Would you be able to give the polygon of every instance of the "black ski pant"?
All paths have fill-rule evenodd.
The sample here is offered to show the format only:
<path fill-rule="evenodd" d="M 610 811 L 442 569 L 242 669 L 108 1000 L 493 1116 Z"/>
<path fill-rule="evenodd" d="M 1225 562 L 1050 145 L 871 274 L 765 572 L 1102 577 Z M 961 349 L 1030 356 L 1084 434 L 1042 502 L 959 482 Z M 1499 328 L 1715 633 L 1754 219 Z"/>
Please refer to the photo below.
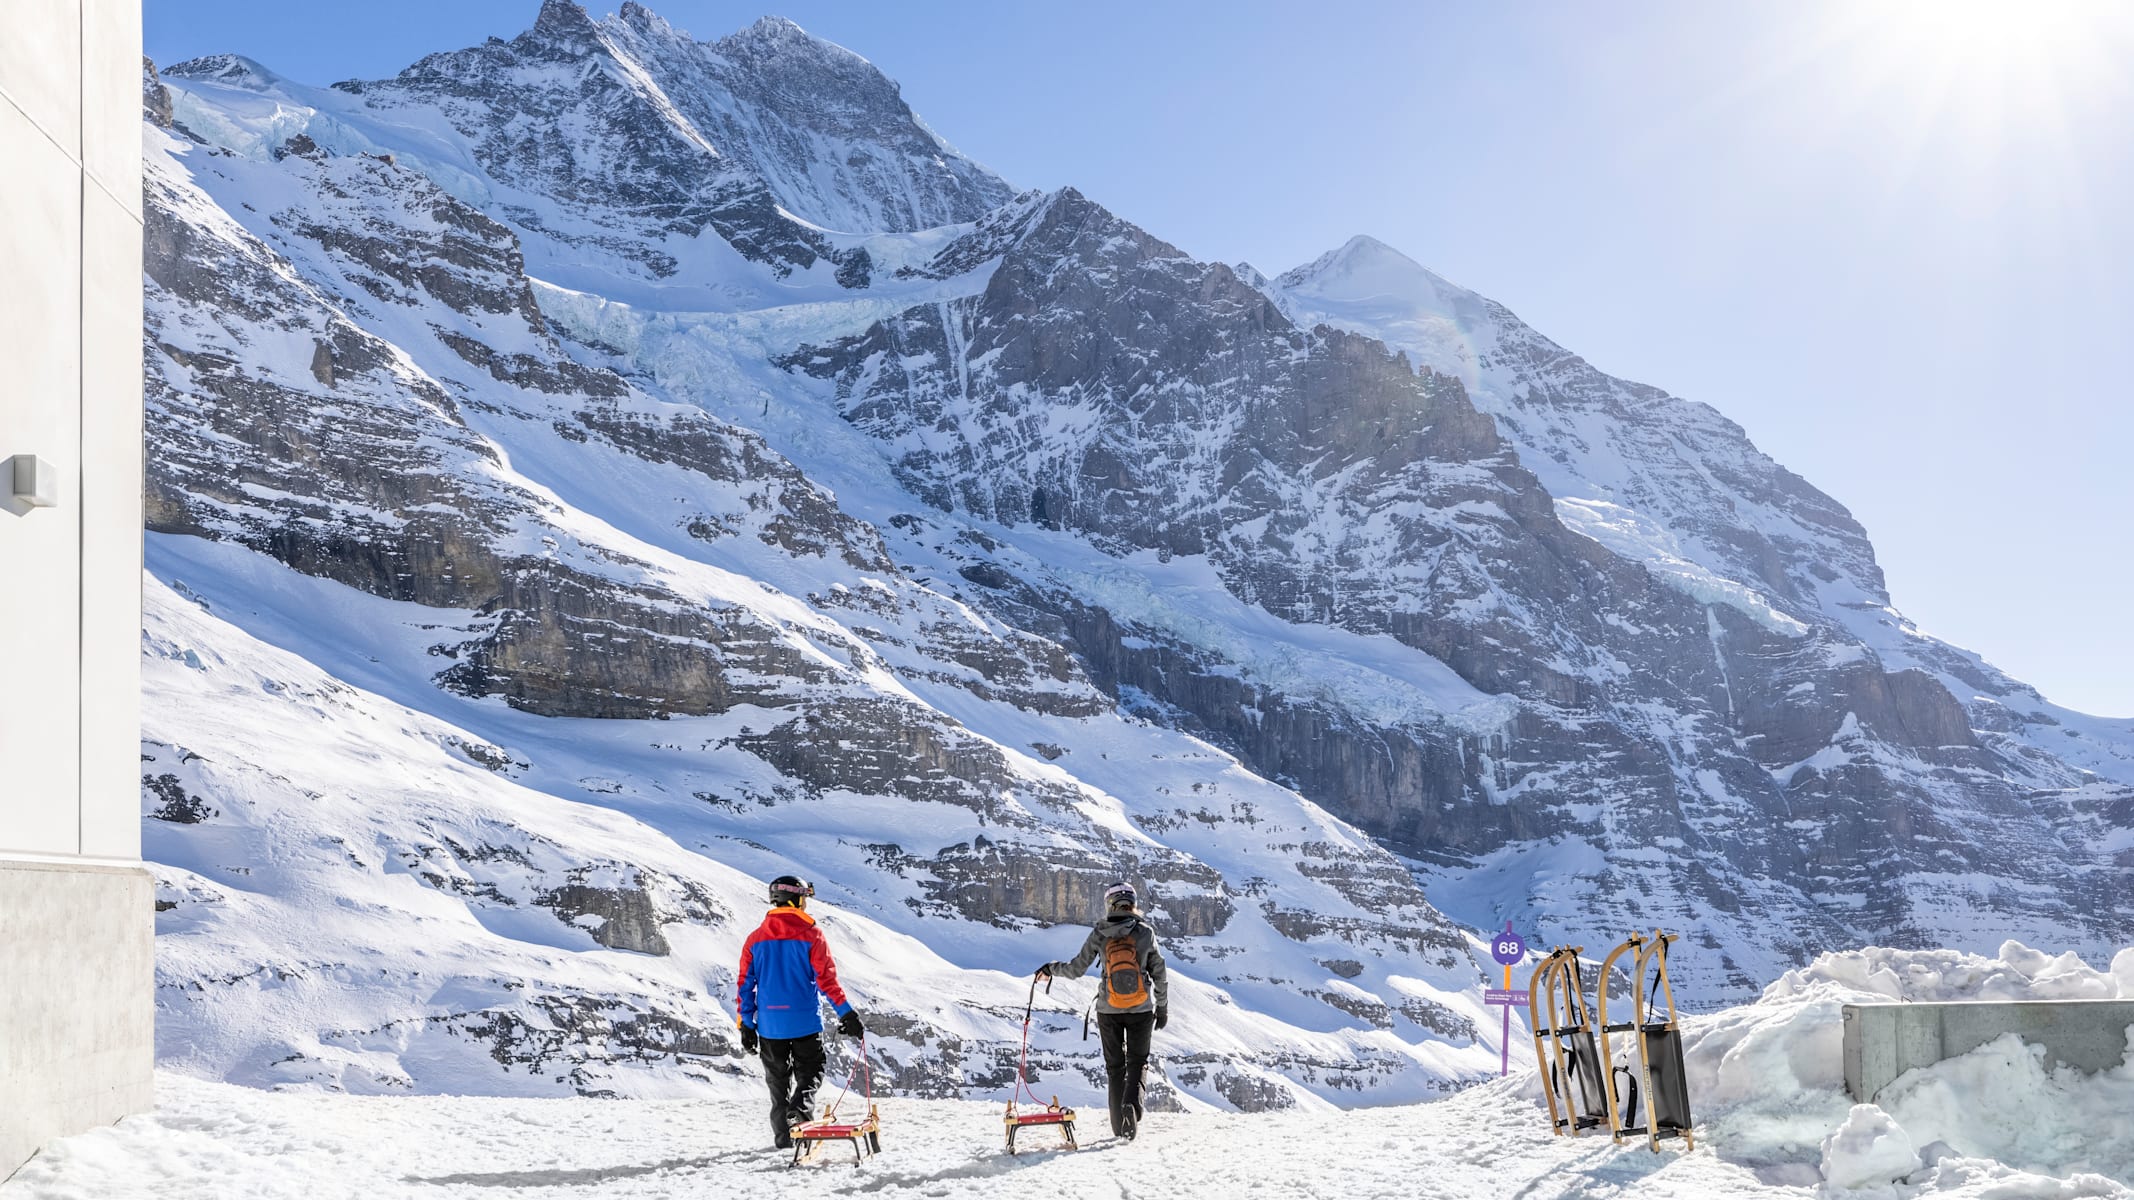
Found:
<path fill-rule="evenodd" d="M 761 1038 L 759 1052 L 770 1094 L 769 1116 L 776 1146 L 783 1148 L 791 1144 L 790 1127 L 814 1119 L 814 1102 L 825 1072 L 825 1047 L 818 1033 L 795 1038 Z"/>
<path fill-rule="evenodd" d="M 1124 1114 L 1131 1108 L 1137 1123 L 1142 1110 L 1143 1077 L 1149 1054 L 1154 1024 L 1153 1012 L 1098 1013 L 1097 1021 L 1109 1085 L 1109 1104 L 1114 1134 L 1124 1134 Z"/>

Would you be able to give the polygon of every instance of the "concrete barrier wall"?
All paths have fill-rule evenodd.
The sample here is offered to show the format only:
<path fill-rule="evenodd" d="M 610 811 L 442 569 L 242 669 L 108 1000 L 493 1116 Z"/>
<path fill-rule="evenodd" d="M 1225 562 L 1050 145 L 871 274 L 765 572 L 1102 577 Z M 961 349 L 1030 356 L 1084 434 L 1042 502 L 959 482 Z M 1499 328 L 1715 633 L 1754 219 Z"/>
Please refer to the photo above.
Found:
<path fill-rule="evenodd" d="M 2093 1073 L 2125 1062 L 2130 1026 L 2134 1026 L 2134 999 L 2083 1001 L 1976 1002 L 1846 1005 L 1843 1011 L 1843 1072 L 1848 1093 L 1856 1100 L 1870 1103 L 1882 1089 L 1907 1071 L 1959 1056 L 2011 1032 L 2046 1051 L 2047 1063 Z"/>
<path fill-rule="evenodd" d="M 39 863 L 0 859 L 0 947 L 7 959 L 0 971 L 0 1150 L 0 1180 L 52 1138 L 76 1133 L 152 1107 L 153 1029 L 153 880 L 143 868 L 61 862 Z"/>

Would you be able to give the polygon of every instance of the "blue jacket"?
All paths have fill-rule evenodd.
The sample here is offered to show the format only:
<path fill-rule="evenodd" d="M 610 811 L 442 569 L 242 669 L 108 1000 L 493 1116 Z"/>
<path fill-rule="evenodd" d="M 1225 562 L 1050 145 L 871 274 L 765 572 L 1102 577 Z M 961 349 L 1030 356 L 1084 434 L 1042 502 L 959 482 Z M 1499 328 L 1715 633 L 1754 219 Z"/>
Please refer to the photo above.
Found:
<path fill-rule="evenodd" d="M 817 1034 L 822 1030 L 817 993 L 829 999 L 840 1017 L 852 1011 L 840 984 L 825 939 L 811 917 L 797 907 L 774 906 L 744 944 L 741 956 L 736 1011 L 740 1025 L 754 1027 L 763 1038 L 794 1038 Z"/>

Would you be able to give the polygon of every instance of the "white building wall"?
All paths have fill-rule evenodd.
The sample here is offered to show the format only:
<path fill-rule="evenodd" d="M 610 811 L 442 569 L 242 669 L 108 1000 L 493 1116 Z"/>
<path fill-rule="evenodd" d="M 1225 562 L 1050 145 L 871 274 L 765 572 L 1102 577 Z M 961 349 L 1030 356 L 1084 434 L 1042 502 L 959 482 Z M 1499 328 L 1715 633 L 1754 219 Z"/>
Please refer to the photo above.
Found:
<path fill-rule="evenodd" d="M 148 1107 L 151 1097 L 153 887 L 139 863 L 138 716 L 142 481 L 140 95 L 139 0 L 0 0 L 0 647 L 6 683 L 0 698 L 0 1178 L 50 1139 Z M 6 459 L 35 454 L 57 471 L 57 504 L 41 508 L 15 498 Z"/>
<path fill-rule="evenodd" d="M 26 114 L 24 104 L 0 102 L 0 162 L 10 166 L 0 206 L 0 353 L 0 457 L 34 453 L 56 466 L 63 498 L 80 480 L 81 406 L 79 315 L 82 174 L 75 160 Z M 6 765 L 0 796 L 0 851 L 79 853 L 79 761 L 51 751 L 79 745 L 79 543 L 82 508 L 78 501 L 36 509 L 9 493 L 0 532 L 0 630 L 5 630 L 12 698 L 0 706 L 0 762 Z M 24 49 L 13 36 L 0 36 L 0 101 L 13 101 L 17 83 L 11 73 Z M 0 22 L 13 22 L 18 8 L 42 9 L 39 3 L 0 8 Z M 72 119 L 79 108 L 67 107 L 52 115 Z"/>

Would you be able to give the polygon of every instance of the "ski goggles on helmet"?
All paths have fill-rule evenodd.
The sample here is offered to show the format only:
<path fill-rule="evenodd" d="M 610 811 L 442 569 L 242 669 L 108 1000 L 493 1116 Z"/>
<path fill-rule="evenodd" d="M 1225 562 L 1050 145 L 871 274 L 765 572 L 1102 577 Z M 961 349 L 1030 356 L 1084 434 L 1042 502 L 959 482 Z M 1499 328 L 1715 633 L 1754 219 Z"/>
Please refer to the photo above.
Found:
<path fill-rule="evenodd" d="M 769 896 L 773 901 L 815 896 L 815 890 L 812 884 L 804 880 L 789 878 L 782 878 L 769 884 Z"/>
<path fill-rule="evenodd" d="M 1133 907 L 1137 899 L 1135 890 L 1131 884 L 1121 883 L 1112 886 L 1103 894 L 1107 908 Z"/>

